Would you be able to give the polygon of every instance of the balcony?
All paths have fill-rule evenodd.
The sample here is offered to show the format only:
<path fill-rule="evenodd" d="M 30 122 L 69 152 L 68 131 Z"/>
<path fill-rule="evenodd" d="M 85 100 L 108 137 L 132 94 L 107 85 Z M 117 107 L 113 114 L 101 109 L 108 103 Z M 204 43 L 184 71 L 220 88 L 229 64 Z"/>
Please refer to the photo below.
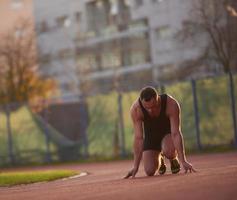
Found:
<path fill-rule="evenodd" d="M 78 33 L 78 37 L 76 38 L 77 46 L 80 48 L 92 46 L 97 44 L 100 43 L 108 42 L 113 40 L 131 37 L 138 36 L 136 35 L 147 33 L 149 28 L 148 28 L 146 19 L 141 19 L 143 20 L 133 21 L 131 22 L 127 25 L 122 28 L 121 27 L 120 25 L 114 25 L 108 26 L 102 30 L 95 32 L 96 31 L 80 32 Z"/>

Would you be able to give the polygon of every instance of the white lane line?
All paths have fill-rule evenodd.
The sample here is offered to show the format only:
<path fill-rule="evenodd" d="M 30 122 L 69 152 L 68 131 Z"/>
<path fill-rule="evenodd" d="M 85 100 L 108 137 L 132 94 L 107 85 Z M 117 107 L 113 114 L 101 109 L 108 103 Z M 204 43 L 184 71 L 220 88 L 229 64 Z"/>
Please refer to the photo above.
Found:
<path fill-rule="evenodd" d="M 80 174 L 66 178 L 61 179 L 64 180 L 72 179 L 82 177 L 88 175 L 88 173 L 86 172 L 81 172 Z"/>

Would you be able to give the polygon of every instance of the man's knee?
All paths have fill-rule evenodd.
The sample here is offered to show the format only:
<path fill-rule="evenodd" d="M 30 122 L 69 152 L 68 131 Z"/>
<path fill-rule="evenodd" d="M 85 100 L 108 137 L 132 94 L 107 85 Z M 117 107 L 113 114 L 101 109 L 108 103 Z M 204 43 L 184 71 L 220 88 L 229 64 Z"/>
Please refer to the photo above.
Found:
<path fill-rule="evenodd" d="M 144 170 L 146 171 L 145 172 L 147 176 L 153 176 L 155 174 L 156 170 L 156 168 L 148 168 Z"/>

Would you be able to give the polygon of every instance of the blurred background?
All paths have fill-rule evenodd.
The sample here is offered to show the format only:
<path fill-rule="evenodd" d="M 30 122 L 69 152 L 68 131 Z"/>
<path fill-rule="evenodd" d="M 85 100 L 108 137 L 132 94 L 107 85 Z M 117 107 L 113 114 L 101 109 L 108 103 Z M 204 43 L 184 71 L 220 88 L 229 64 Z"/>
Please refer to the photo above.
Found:
<path fill-rule="evenodd" d="M 186 150 L 190 152 L 201 152 L 215 148 L 224 149 L 235 149 L 237 144 L 236 108 L 237 76 L 237 0 L 229 0 L 93 0 L 0 0 L 0 166 L 31 164 L 72 161 L 126 158 L 132 155 L 133 131 L 129 113 L 130 105 L 137 99 L 140 89 L 147 85 L 154 86 L 161 93 L 167 93 L 179 100 L 182 110 L 182 129 Z"/>

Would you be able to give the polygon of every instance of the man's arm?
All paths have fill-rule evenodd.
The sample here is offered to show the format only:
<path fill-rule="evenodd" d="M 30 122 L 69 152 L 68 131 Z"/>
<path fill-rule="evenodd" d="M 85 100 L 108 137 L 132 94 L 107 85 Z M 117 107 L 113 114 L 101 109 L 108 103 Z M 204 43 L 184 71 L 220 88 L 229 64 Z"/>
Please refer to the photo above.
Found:
<path fill-rule="evenodd" d="M 142 157 L 143 147 L 143 134 L 142 121 L 140 117 L 138 115 L 137 110 L 132 109 L 131 112 L 131 116 L 133 124 L 134 130 L 134 140 L 133 144 L 134 156 L 134 162 L 133 169 L 129 171 L 125 178 L 129 178 L 130 176 L 135 177 L 136 174 L 139 168 L 140 162 Z"/>
<path fill-rule="evenodd" d="M 190 171 L 195 171 L 190 163 L 187 162 L 185 153 L 184 142 L 181 130 L 181 120 L 180 107 L 178 103 L 178 102 L 173 99 L 170 99 L 170 108 L 169 113 L 170 111 L 169 117 L 170 115 L 171 130 L 171 134 L 172 138 L 175 148 L 177 151 L 179 160 L 180 160 L 184 168 L 185 172 Z"/>
<path fill-rule="evenodd" d="M 134 153 L 134 168 L 137 169 L 139 168 L 140 162 L 142 157 L 143 147 L 143 136 L 142 121 L 136 116 L 132 116 L 132 118 L 134 129 L 134 141 L 133 145 Z"/>

